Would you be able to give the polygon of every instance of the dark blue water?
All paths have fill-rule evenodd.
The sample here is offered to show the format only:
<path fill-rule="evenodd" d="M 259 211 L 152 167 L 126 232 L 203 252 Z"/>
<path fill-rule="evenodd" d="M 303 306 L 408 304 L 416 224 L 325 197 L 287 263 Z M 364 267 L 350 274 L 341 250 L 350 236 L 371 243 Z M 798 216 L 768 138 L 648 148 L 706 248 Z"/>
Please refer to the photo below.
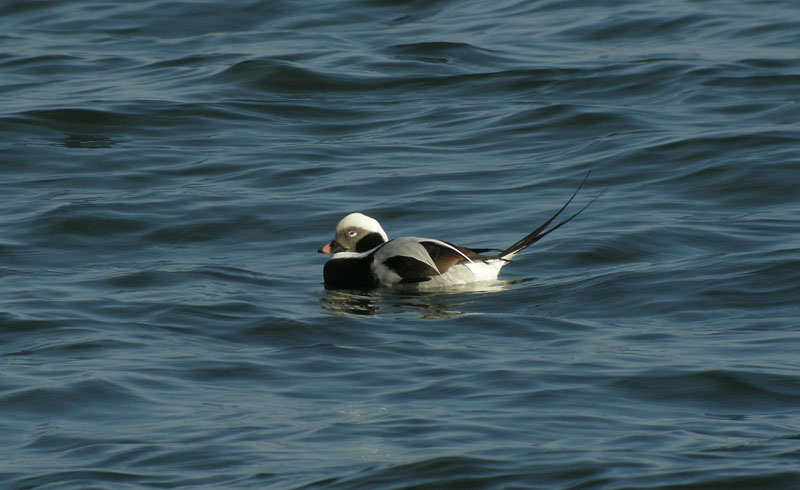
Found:
<path fill-rule="evenodd" d="M 7 488 L 666 488 L 701 489 L 800 488 L 800 4 L 794 1 L 349 1 L 339 2 L 49 2 L 3 2 L 0 13 L 0 486 Z M 390 236 L 431 236 L 474 247 L 506 247 L 549 217 L 592 169 L 577 206 L 608 189 L 584 214 L 519 256 L 500 276 L 508 282 L 483 291 L 420 295 L 323 291 L 319 246 L 331 239 L 336 222 L 346 213 L 360 210 L 379 219 Z"/>

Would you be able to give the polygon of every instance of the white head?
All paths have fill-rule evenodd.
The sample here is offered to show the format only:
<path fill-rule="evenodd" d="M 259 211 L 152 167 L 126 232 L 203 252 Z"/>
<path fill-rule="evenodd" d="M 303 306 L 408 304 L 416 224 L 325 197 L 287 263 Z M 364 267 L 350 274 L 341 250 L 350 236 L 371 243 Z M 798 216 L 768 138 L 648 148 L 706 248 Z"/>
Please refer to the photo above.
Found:
<path fill-rule="evenodd" d="M 388 237 L 377 220 L 360 213 L 351 213 L 343 218 L 337 225 L 334 240 L 320 249 L 320 252 L 327 253 L 335 253 L 343 251 L 356 252 L 365 252 L 387 241 Z"/>

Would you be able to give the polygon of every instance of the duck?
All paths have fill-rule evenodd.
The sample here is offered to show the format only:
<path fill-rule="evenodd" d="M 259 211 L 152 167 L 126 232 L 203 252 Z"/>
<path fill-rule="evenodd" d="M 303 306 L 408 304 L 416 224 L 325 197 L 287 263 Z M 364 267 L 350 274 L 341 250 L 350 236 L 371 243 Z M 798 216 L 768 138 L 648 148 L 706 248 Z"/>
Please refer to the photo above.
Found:
<path fill-rule="evenodd" d="M 378 220 L 359 212 L 350 213 L 338 222 L 333 240 L 319 248 L 317 252 L 331 255 L 322 268 L 325 289 L 368 290 L 382 288 L 401 290 L 429 291 L 496 282 L 500 272 L 517 254 L 577 217 L 601 196 L 596 196 L 574 214 L 551 227 L 550 226 L 572 202 L 584 185 L 588 177 L 588 173 L 564 205 L 539 227 L 504 249 L 474 248 L 460 246 L 440 239 L 411 237 L 399 237 L 390 240 Z"/>

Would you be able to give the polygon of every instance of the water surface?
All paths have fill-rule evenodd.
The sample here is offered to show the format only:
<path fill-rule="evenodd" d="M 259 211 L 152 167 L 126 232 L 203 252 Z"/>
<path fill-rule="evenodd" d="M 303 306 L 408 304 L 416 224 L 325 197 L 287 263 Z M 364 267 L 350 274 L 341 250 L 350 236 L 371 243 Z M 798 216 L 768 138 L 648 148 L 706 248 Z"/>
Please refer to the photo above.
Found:
<path fill-rule="evenodd" d="M 0 14 L 0 375 L 1 484 L 7 488 L 797 488 L 800 484 L 799 276 L 800 6 L 791 1 L 613 1 L 521 1 L 169 2 L 157 0 L 118 5 L 78 1 L 6 3 Z M 353 210 L 378 218 L 390 236 L 430 236 L 474 247 L 505 247 L 537 226 L 562 204 L 590 168 L 592 174 L 575 206 L 605 192 L 585 213 L 516 258 L 495 288 L 430 295 L 324 291 L 317 248 L 331 238 L 337 220 Z"/>

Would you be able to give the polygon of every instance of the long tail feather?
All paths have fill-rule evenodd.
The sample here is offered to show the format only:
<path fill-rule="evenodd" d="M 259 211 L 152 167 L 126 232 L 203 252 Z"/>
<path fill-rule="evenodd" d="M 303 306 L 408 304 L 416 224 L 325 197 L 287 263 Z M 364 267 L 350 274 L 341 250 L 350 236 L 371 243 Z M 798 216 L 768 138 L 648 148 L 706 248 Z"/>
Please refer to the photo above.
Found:
<path fill-rule="evenodd" d="M 591 169 L 586 175 L 578 187 L 567 201 L 554 215 L 538 228 L 501 252 L 499 258 L 505 260 L 511 260 L 513 256 L 567 223 L 579 215 L 599 198 L 602 194 L 602 192 L 579 210 L 568 218 L 549 229 L 547 228 L 567 207 L 577 195 L 584 185 L 591 173 Z"/>

